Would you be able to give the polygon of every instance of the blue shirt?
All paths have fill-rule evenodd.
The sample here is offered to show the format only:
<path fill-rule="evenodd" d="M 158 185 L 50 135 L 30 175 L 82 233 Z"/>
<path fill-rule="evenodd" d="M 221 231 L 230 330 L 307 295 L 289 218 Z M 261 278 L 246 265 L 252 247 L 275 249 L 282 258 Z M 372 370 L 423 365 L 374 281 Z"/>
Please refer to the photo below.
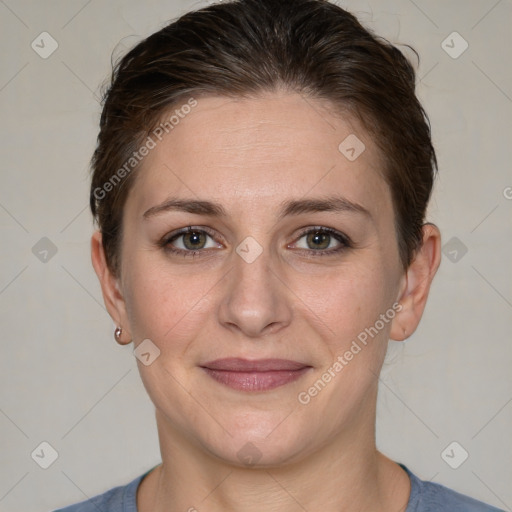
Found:
<path fill-rule="evenodd" d="M 439 484 L 421 480 L 412 473 L 405 465 L 400 464 L 410 477 L 411 483 L 411 489 L 409 501 L 406 512 L 504 512 L 504 511 L 491 506 L 459 493 Z M 102 494 L 76 504 L 53 511 L 58 512 L 137 512 L 136 495 L 138 485 L 147 474 L 155 468 L 139 476 L 126 485 L 113 488 Z"/>

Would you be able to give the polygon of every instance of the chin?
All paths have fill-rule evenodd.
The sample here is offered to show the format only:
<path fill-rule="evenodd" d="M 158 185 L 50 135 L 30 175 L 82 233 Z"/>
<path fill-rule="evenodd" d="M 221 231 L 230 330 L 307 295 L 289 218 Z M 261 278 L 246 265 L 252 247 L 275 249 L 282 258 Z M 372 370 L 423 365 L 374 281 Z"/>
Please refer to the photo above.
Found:
<path fill-rule="evenodd" d="M 236 439 L 235 441 L 227 446 L 215 446 L 212 451 L 213 455 L 222 460 L 229 465 L 248 468 L 273 468 L 282 466 L 287 463 L 295 461 L 301 458 L 302 450 L 303 446 L 294 446 L 289 443 L 284 443 L 281 439 L 271 442 L 269 441 L 256 443 L 245 439 L 241 437 Z"/>
<path fill-rule="evenodd" d="M 223 460 L 226 464 L 242 467 L 256 467 L 263 468 L 277 467 L 289 462 L 295 461 L 305 455 L 306 447 L 311 448 L 310 435 L 305 433 L 290 421 L 285 429 L 282 424 L 287 421 L 284 414 L 272 414 L 259 412 L 247 414 L 240 420 L 231 424 L 223 423 L 226 429 L 221 436 L 214 434 L 205 442 L 207 450 L 217 458 Z"/>

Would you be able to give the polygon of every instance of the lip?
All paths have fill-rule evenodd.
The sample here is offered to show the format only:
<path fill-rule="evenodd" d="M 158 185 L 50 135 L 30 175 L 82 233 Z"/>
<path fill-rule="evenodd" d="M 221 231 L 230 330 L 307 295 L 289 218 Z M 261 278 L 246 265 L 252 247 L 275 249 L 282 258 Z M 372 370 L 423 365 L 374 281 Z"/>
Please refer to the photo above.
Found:
<path fill-rule="evenodd" d="M 273 389 L 297 380 L 309 370 L 311 366 L 295 361 L 280 359 L 271 359 L 249 360 L 241 358 L 225 358 L 204 363 L 201 367 L 209 376 L 218 382 L 236 390 L 247 391 L 263 391 Z"/>

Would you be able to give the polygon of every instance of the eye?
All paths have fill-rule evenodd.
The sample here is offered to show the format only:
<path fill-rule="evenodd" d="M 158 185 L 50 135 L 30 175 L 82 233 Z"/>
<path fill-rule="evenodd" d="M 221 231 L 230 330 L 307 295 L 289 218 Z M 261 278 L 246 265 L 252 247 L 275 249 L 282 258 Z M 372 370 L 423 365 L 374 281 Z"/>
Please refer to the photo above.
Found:
<path fill-rule="evenodd" d="M 219 247 L 219 244 L 213 240 L 213 234 L 206 229 L 189 226 L 189 227 L 173 233 L 165 237 L 161 244 L 167 251 L 185 256 L 192 256 L 204 249 L 207 249 Z"/>
<path fill-rule="evenodd" d="M 159 244 L 162 247 L 168 252 L 185 257 L 193 257 L 203 252 L 208 252 L 204 249 L 222 248 L 223 246 L 214 239 L 214 232 L 208 228 L 204 227 L 196 227 L 191 226 L 172 233 L 164 237 Z M 316 256 L 331 255 L 342 251 L 352 246 L 350 239 L 345 235 L 331 228 L 323 227 L 319 226 L 306 229 L 300 235 L 296 242 L 288 247 L 296 248 L 304 252 L 309 256 Z"/>
<path fill-rule="evenodd" d="M 296 243 L 294 244 L 298 249 L 305 250 L 314 255 L 320 255 L 337 253 L 351 246 L 351 244 L 347 236 L 333 229 L 324 227 L 314 227 L 302 232 L 300 237 Z"/>

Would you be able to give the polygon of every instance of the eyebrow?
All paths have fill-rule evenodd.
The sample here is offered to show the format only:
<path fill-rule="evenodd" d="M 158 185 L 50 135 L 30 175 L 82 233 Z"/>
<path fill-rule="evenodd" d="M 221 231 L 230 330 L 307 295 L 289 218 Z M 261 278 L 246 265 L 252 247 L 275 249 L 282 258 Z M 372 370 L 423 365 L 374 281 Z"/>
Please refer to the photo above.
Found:
<path fill-rule="evenodd" d="M 278 218 L 280 220 L 287 216 L 299 215 L 304 213 L 325 212 L 345 212 L 362 214 L 370 218 L 372 217 L 369 211 L 361 205 L 340 196 L 331 196 L 323 198 L 312 198 L 296 200 L 288 200 L 281 203 Z M 189 213 L 214 217 L 228 217 L 227 212 L 221 204 L 205 200 L 183 199 L 172 197 L 159 204 L 150 208 L 144 212 L 143 217 L 145 220 L 165 212 L 174 211 L 181 211 Z"/>

